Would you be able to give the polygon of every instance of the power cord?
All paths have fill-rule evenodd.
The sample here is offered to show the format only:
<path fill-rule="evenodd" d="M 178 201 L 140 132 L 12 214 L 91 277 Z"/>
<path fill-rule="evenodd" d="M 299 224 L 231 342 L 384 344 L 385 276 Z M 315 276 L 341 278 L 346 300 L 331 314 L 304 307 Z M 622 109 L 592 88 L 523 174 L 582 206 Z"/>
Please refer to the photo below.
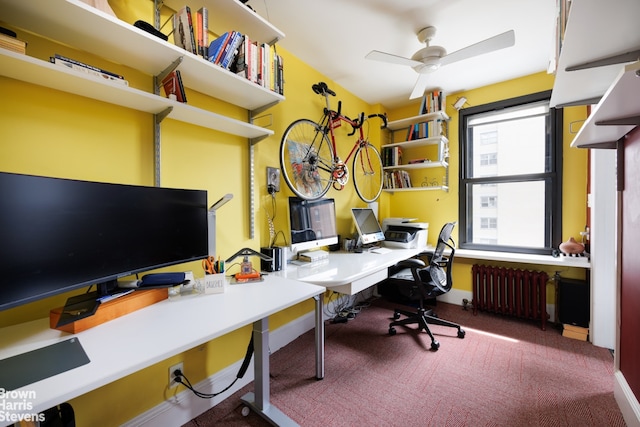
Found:
<path fill-rule="evenodd" d="M 238 379 L 243 378 L 249 366 L 254 350 L 253 334 L 252 334 L 243 362 L 234 380 L 224 389 L 215 393 L 203 393 L 195 389 L 188 379 L 179 369 L 174 371 L 175 382 L 180 383 L 190 390 L 198 397 L 205 399 L 211 399 L 227 391 L 236 383 Z"/>

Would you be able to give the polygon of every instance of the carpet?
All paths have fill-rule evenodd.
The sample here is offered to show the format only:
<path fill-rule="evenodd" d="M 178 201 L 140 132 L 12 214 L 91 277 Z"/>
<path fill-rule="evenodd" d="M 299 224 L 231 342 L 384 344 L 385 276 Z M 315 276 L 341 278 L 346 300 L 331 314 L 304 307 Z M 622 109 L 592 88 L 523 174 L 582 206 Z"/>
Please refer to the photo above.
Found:
<path fill-rule="evenodd" d="M 537 323 L 482 313 L 476 316 L 458 306 L 441 303 L 435 308 L 439 317 L 459 323 L 467 333 L 464 339 L 457 338 L 456 329 L 437 326 L 430 328 L 440 343 L 439 351 L 430 351 L 430 338 L 424 333 L 417 333 L 413 327 L 398 327 L 396 336 L 388 335 L 388 325 L 395 305 L 377 299 L 346 324 L 326 324 L 325 365 L 325 380 L 315 380 L 314 331 L 309 331 L 271 355 L 271 403 L 302 426 L 581 426 L 626 426 L 614 398 L 613 357 L 610 351 L 584 342 L 564 337 L 552 324 L 543 332 Z M 189 422 L 184 427 L 224 425 L 233 426 L 265 426 L 270 424 L 253 413 L 243 418 L 240 397 L 254 388 L 250 384 L 213 408 Z"/>

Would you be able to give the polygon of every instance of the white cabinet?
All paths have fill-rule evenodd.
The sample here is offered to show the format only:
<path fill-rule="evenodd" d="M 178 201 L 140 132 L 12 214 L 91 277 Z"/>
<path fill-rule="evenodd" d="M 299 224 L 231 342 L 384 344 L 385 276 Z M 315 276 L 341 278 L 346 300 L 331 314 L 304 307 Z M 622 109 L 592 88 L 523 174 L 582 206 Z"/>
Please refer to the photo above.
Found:
<path fill-rule="evenodd" d="M 385 185 L 384 191 L 391 192 L 441 190 L 448 191 L 448 140 L 446 136 L 442 135 L 427 137 L 396 142 L 397 136 L 400 132 L 405 132 L 413 126 L 420 123 L 439 121 L 444 124 L 450 119 L 442 110 L 433 113 L 429 113 L 389 122 L 387 128 L 390 132 L 392 142 L 382 146 L 383 164 L 388 164 L 385 160 L 385 151 L 398 147 L 404 155 L 401 163 L 384 166 L 385 181 L 389 181 L 395 178 L 401 181 L 401 177 L 395 176 L 395 172 L 408 173 L 412 171 L 433 169 L 432 177 L 416 180 L 415 173 L 410 186 L 390 188 L 394 185 Z M 433 146 L 430 158 L 409 158 L 409 153 L 416 153 L 418 148 Z M 440 173 L 435 171 L 435 168 L 441 169 Z"/>

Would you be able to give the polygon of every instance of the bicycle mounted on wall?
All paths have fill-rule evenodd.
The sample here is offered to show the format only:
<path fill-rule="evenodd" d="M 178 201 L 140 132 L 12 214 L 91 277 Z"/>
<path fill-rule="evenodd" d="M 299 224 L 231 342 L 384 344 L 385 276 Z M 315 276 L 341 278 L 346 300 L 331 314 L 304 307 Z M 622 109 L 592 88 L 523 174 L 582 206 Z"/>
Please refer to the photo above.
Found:
<path fill-rule="evenodd" d="M 341 114 L 341 101 L 338 101 L 338 110 L 331 110 L 329 96 L 337 96 L 323 81 L 311 86 L 314 92 L 325 97 L 326 104 L 321 120 L 317 122 L 307 119 L 299 119 L 290 124 L 283 135 L 280 148 L 280 163 L 285 181 L 294 194 L 303 199 L 312 200 L 323 197 L 331 187 L 341 191 L 349 180 L 348 162 L 353 155 L 352 171 L 354 186 L 359 198 L 368 203 L 375 201 L 381 193 L 383 185 L 382 160 L 379 151 L 369 141 L 362 128 L 368 119 L 379 117 L 383 122 L 383 129 L 387 124 L 386 114 L 371 114 L 366 117 L 364 111 L 355 120 Z M 334 129 L 340 127 L 343 121 L 352 127 L 352 132 L 347 135 L 351 136 L 358 132 L 356 141 L 343 162 L 338 156 Z"/>

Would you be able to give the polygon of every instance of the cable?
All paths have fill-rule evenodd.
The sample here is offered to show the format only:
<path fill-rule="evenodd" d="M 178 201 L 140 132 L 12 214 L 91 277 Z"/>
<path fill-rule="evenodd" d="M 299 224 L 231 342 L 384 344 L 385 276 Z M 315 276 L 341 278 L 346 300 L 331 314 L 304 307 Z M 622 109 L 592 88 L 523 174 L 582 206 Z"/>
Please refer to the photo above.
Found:
<path fill-rule="evenodd" d="M 243 378 L 249 366 L 254 350 L 253 333 L 252 335 L 244 359 L 235 379 L 224 389 L 215 393 L 203 393 L 195 389 L 186 376 L 179 370 L 174 371 L 175 381 L 183 385 L 194 393 L 198 397 L 205 399 L 211 399 L 227 391 L 236 383 L 238 379 Z"/>

